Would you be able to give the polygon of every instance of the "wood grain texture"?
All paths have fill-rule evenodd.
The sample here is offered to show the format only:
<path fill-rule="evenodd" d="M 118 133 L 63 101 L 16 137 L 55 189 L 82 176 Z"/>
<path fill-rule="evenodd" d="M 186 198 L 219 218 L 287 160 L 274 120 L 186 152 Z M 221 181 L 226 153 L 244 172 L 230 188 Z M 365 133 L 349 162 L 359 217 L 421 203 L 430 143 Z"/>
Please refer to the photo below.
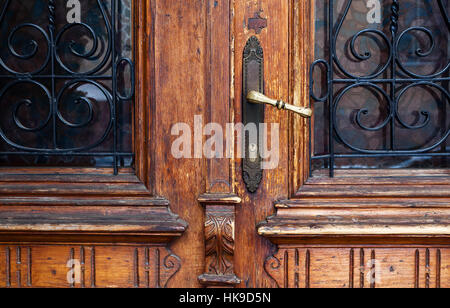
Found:
<path fill-rule="evenodd" d="M 128 169 L 120 170 L 120 174 L 116 176 L 109 171 L 97 168 L 3 168 L 0 177 L 0 237 L 7 242 L 11 232 L 20 233 L 30 241 L 34 235 L 38 241 L 40 234 L 62 236 L 72 233 L 71 240 L 76 240 L 72 235 L 92 236 L 95 242 L 95 234 L 119 233 L 124 237 L 134 237 L 138 233 L 146 237 L 146 240 L 169 241 L 175 237 L 180 236 L 187 225 L 169 210 L 169 201 L 154 193 L 155 184 L 150 175 L 154 170 L 150 161 L 154 156 L 152 129 L 154 113 L 149 111 L 151 103 L 147 96 L 151 78 L 149 71 L 152 57 L 148 57 L 151 50 L 149 42 L 154 33 L 151 28 L 152 18 L 146 1 L 135 1 L 133 8 L 135 42 L 139 42 L 136 46 L 137 79 L 136 88 L 134 132 L 135 171 Z M 15 240 L 20 235 L 14 234 Z M 130 206 L 136 206 L 135 210 Z M 31 218 L 30 213 L 34 214 Z"/>
<path fill-rule="evenodd" d="M 377 287 L 401 285 L 410 286 L 432 286 L 432 272 L 442 273 L 442 266 L 432 264 L 433 261 L 442 264 L 439 256 L 442 251 L 430 248 L 405 249 L 403 245 L 447 245 L 450 232 L 450 225 L 448 207 L 450 203 L 449 171 L 445 169 L 439 170 L 337 170 L 335 178 L 330 178 L 325 172 L 316 172 L 310 178 L 309 163 L 309 135 L 314 133 L 309 129 L 314 126 L 313 119 L 310 127 L 304 120 L 291 117 L 289 121 L 289 176 L 289 198 L 274 200 L 276 214 L 268 217 L 258 225 L 258 232 L 280 246 L 278 253 L 268 258 L 265 267 L 278 287 L 308 286 L 315 287 L 343 287 L 354 286 Z M 314 1 L 296 1 L 291 1 L 289 30 L 290 96 L 294 105 L 309 106 L 309 66 L 314 56 Z M 346 272 L 342 269 L 354 268 L 360 263 L 365 266 L 369 259 L 391 262 L 394 269 L 405 267 L 401 255 L 407 252 L 409 257 L 407 266 L 408 280 L 403 279 L 404 270 L 398 277 L 394 275 L 380 284 L 376 278 L 366 283 L 363 278 L 367 273 L 367 267 L 359 272 Z M 390 249 L 369 248 L 345 247 L 351 243 L 357 245 L 374 245 L 391 244 Z M 295 248 L 280 248 L 288 244 Z M 313 247 L 299 246 L 308 244 L 317 246 Z M 299 266 L 302 261 L 306 268 Z M 326 248 L 329 245 L 341 245 Z"/>
<path fill-rule="evenodd" d="M 212 200 L 211 196 L 205 197 L 201 198 L 208 201 L 204 201 L 206 217 L 205 222 L 205 273 L 199 276 L 199 281 L 204 285 L 208 287 L 219 286 L 234 286 L 242 282 L 236 275 L 234 271 L 235 261 L 234 257 L 235 247 L 235 206 L 239 204 L 240 198 L 224 198 L 221 205 L 219 199 Z M 235 204 L 229 201 L 235 199 Z"/>
<path fill-rule="evenodd" d="M 314 0 L 294 0 L 134 0 L 133 4 L 135 31 L 136 90 L 133 145 L 136 158 L 134 169 L 122 169 L 117 177 L 107 170 L 96 168 L 1 168 L 0 173 L 0 287 L 209 287 L 214 286 L 314 288 L 321 287 L 367 288 L 398 287 L 450 287 L 449 207 L 450 201 L 450 170 L 338 170 L 334 179 L 320 172 L 309 175 L 309 137 L 311 133 L 308 120 L 268 107 L 265 122 L 280 124 L 278 168 L 264 171 L 261 186 L 255 194 L 248 193 L 242 180 L 241 160 L 231 157 L 237 150 L 237 141 L 226 150 L 227 158 L 175 159 L 170 153 L 175 136 L 171 135 L 172 125 L 185 122 L 194 130 L 194 116 L 202 116 L 204 124 L 214 122 L 222 125 L 242 122 L 242 52 L 248 39 L 256 34 L 264 49 L 265 92 L 268 96 L 283 100 L 297 106 L 309 106 L 309 66 L 314 56 Z M 79 260 L 80 282 L 67 282 L 67 273 L 79 265 L 67 266 L 69 259 Z M 220 226 L 234 226 L 233 236 Z"/>
<path fill-rule="evenodd" d="M 36 288 L 51 287 L 93 288 L 98 287 L 165 287 L 181 266 L 180 259 L 163 246 L 140 246 L 136 247 L 128 246 L 65 246 L 37 245 L 27 246 L 11 244 L 7 246 L 0 244 L 0 287 L 32 287 Z M 133 262 L 134 251 L 138 253 L 138 262 Z M 68 277 L 74 277 L 71 282 Z"/>
<path fill-rule="evenodd" d="M 150 262 L 145 269 L 149 277 L 144 286 L 165 287 L 170 279 L 180 268 L 181 260 L 163 246 L 183 234 L 188 225 L 169 209 L 169 201 L 161 196 L 157 190 L 155 167 L 156 147 L 154 73 L 156 57 L 154 47 L 155 26 L 153 2 L 133 0 L 133 10 L 136 75 L 136 86 L 134 130 L 133 142 L 135 157 L 134 169 L 121 169 L 118 176 L 114 176 L 111 171 L 99 168 L 2 168 L 0 174 L 0 242 L 7 246 L 0 246 L 2 280 L 3 286 L 22 287 L 73 287 L 74 283 L 68 283 L 65 276 L 68 271 L 65 267 L 68 260 L 75 258 L 81 262 L 80 286 L 110 286 L 129 287 L 133 286 L 129 276 L 132 272 L 132 249 L 126 245 L 146 244 L 150 248 L 138 248 L 139 255 L 145 255 L 142 249 L 148 249 L 149 257 L 140 259 Z M 107 245 L 118 244 L 120 246 L 94 246 L 99 244 Z M 71 246 L 75 244 L 82 244 L 87 246 Z M 49 246 L 34 246 L 44 243 Z"/>
<path fill-rule="evenodd" d="M 194 116 L 199 115 L 205 117 L 208 107 L 206 102 L 207 88 L 207 80 L 206 74 L 208 62 L 206 29 L 207 1 L 200 0 L 184 1 L 149 0 L 154 35 L 151 44 L 154 49 L 154 82 L 152 108 L 155 120 L 154 127 L 156 138 L 151 142 L 155 148 L 153 163 L 155 175 L 155 195 L 163 196 L 170 200 L 172 210 L 188 223 L 189 227 L 184 234 L 183 239 L 174 243 L 172 249 L 188 267 L 183 266 L 168 286 L 202 287 L 197 278 L 203 273 L 205 267 L 204 240 L 204 210 L 197 200 L 199 196 L 205 192 L 207 172 L 205 159 L 176 159 L 171 154 L 172 142 L 179 136 L 171 136 L 170 132 L 173 125 L 177 123 L 187 123 L 193 130 Z M 228 96 L 220 98 L 228 99 Z"/>
<path fill-rule="evenodd" d="M 450 282 L 450 278 L 441 276 L 443 268 L 438 258 L 444 256 L 448 258 L 450 251 L 449 247 L 391 247 L 387 248 L 382 246 L 344 247 L 340 246 L 330 247 L 281 246 L 277 253 L 266 260 L 265 269 L 278 287 L 293 288 L 321 288 L 325 287 L 346 288 L 411 288 L 415 287 L 424 288 L 436 288 L 448 286 Z M 442 279 L 446 280 L 442 285 Z"/>
<path fill-rule="evenodd" d="M 205 222 L 204 237 L 205 245 L 205 269 L 203 274 L 198 277 L 199 282 L 206 287 L 231 287 L 241 282 L 234 272 L 235 228 L 235 207 L 241 203 L 241 199 L 234 193 L 235 189 L 233 183 L 234 144 L 226 143 L 220 154 L 216 148 L 217 152 L 213 159 L 208 159 L 206 166 L 205 193 L 199 196 L 198 202 L 204 206 L 205 212 L 204 216 Z M 207 108 L 205 117 L 208 123 L 215 123 L 224 128 L 233 121 L 232 103 L 234 95 L 232 91 L 232 73 L 231 68 L 232 56 L 231 35 L 232 1 L 222 1 L 208 0 L 206 10 L 206 57 L 205 85 L 206 93 L 205 97 Z"/>
<path fill-rule="evenodd" d="M 242 180 L 241 161 L 237 160 L 235 166 L 236 173 L 235 177 L 237 193 L 243 200 L 241 206 L 237 208 L 236 221 L 236 248 L 235 252 L 236 264 L 235 268 L 237 276 L 243 280 L 239 287 L 268 287 L 274 284 L 264 272 L 264 256 L 270 253 L 273 247 L 267 240 L 256 234 L 255 229 L 256 224 L 274 212 L 273 200 L 288 197 L 288 160 L 287 147 L 289 143 L 288 138 L 288 113 L 271 108 L 266 108 L 265 117 L 265 123 L 275 123 L 279 124 L 280 161 L 277 168 L 272 170 L 264 170 L 261 184 L 257 192 L 253 194 L 248 193 Z M 234 0 L 234 7 L 234 73 L 235 123 L 243 122 L 241 113 L 242 107 L 242 54 L 246 43 L 251 36 L 256 35 L 260 41 L 264 51 L 265 93 L 270 97 L 289 101 L 289 58 L 290 52 L 289 39 L 290 31 L 289 26 L 292 1 L 264 1 Z M 248 28 L 248 18 L 254 18 L 256 11 L 263 18 L 267 19 L 267 27 L 263 29 L 260 34 L 256 34 L 254 30 Z"/>

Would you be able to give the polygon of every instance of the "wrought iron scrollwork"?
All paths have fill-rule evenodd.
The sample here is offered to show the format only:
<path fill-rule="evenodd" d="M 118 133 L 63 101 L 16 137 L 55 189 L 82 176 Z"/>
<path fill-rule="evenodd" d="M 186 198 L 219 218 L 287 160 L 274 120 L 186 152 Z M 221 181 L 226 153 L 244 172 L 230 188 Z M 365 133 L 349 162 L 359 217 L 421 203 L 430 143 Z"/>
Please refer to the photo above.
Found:
<path fill-rule="evenodd" d="M 317 153 L 312 149 L 311 160 L 328 160 L 330 176 L 334 176 L 336 158 L 363 158 L 367 157 L 422 156 L 426 157 L 435 156 L 450 156 L 449 150 L 437 148 L 446 142 L 450 134 L 450 127 L 442 127 L 438 130 L 440 135 L 433 139 L 431 143 L 412 149 L 403 149 L 396 146 L 396 129 L 400 128 L 414 131 L 427 127 L 431 121 L 431 112 L 425 108 L 413 112 L 418 115 L 415 123 L 409 123 L 404 117 L 404 112 L 413 110 L 402 107 L 402 100 L 409 91 L 416 90 L 433 90 L 441 96 L 442 117 L 446 117 L 450 96 L 448 86 L 449 81 L 450 59 L 439 59 L 445 63 L 430 73 L 420 73 L 409 68 L 402 59 L 402 43 L 407 39 L 411 41 L 415 40 L 418 46 L 410 56 L 419 59 L 424 59 L 430 56 L 437 47 L 436 38 L 432 30 L 424 26 L 412 26 L 400 31 L 402 14 L 407 14 L 406 10 L 402 11 L 401 1 L 395 0 L 390 1 L 388 31 L 382 31 L 371 27 L 357 32 L 351 36 L 347 43 L 348 55 L 352 55 L 354 63 L 362 63 L 373 58 L 374 54 L 369 50 L 362 47 L 361 41 L 362 37 L 367 36 L 377 40 L 386 55 L 374 71 L 366 71 L 362 69 L 355 73 L 348 69 L 342 62 L 338 54 L 338 43 L 342 28 L 352 8 L 353 0 L 346 0 L 342 8 L 342 12 L 336 19 L 335 4 L 334 0 L 329 0 L 327 11 L 328 26 L 326 31 L 329 47 L 327 58 L 317 60 L 312 63 L 310 73 L 310 92 L 312 103 L 327 103 L 329 120 L 328 146 L 327 153 Z M 374 125 L 369 125 L 366 120 L 370 112 L 368 108 L 361 108 L 352 114 L 354 118 L 350 119 L 358 129 L 368 132 L 375 132 L 388 128 L 390 132 L 389 141 L 383 149 L 364 148 L 354 144 L 354 140 L 345 137 L 338 123 L 344 120 L 338 111 L 346 96 L 357 88 L 362 88 L 376 94 L 378 98 L 378 104 L 384 104 L 387 116 Z M 326 73 L 327 92 L 321 97 L 315 92 L 314 77 L 315 70 L 320 70 Z M 439 30 L 449 33 L 450 29 L 449 18 L 446 5 L 444 0 L 437 0 L 437 12 L 435 18 L 440 18 L 447 27 Z M 342 153 L 336 151 L 337 142 L 349 151 Z M 415 34 L 420 34 L 423 39 L 419 42 Z"/>
<path fill-rule="evenodd" d="M 51 132 L 51 146 L 38 147 L 27 145 L 25 140 L 17 140 L 10 136 L 11 127 L 5 127 L 6 123 L 0 123 L 0 138 L 12 149 L 1 151 L 1 155 L 86 156 L 94 156 L 111 157 L 114 161 L 113 166 L 116 174 L 119 166 L 118 160 L 123 157 L 132 157 L 133 153 L 120 153 L 118 145 L 118 118 L 120 117 L 118 105 L 122 102 L 132 100 L 134 95 L 134 64 L 131 58 L 125 57 L 117 50 L 118 0 L 101 1 L 93 0 L 92 4 L 99 10 L 99 19 L 92 25 L 86 22 L 68 23 L 61 27 L 56 24 L 56 11 L 60 3 L 54 0 L 47 0 L 47 26 L 29 21 L 13 26 L 7 38 L 7 44 L 2 45 L 0 57 L 0 103 L 13 90 L 17 93 L 17 88 L 25 85 L 34 89 L 33 97 L 17 98 L 17 102 L 6 101 L 12 107 L 12 122 L 16 130 L 31 133 Z M 65 127 L 75 129 L 89 129 L 95 121 L 103 121 L 101 132 L 95 132 L 96 139 L 87 144 L 78 145 L 71 147 L 61 145 L 58 141 L 58 127 Z M 48 103 L 45 109 L 46 115 L 37 123 L 27 123 L 24 115 L 33 108 L 45 108 L 39 105 L 38 101 Z M 10 64 L 2 57 L 6 54 L 16 61 L 31 60 L 36 66 L 28 70 Z M 0 26 L 4 24 L 13 3 L 11 0 L 6 0 L 0 8 Z M 93 100 L 82 91 L 72 91 L 75 87 L 88 87 L 98 92 L 99 101 L 94 104 Z M 130 73 L 130 90 L 120 85 L 118 79 L 121 75 L 128 66 Z M 90 65 L 81 66 L 75 69 L 64 58 L 68 56 L 85 61 L 90 61 Z M 84 109 L 83 116 L 73 119 L 66 111 L 69 105 Z M 19 34 L 31 33 L 40 38 L 32 38 L 27 42 L 18 38 Z M 70 40 L 74 33 L 84 33 L 85 42 Z M 96 148 L 105 143 L 108 138 L 108 151 L 96 152 Z M 34 63 L 40 51 L 39 64 Z M 104 106 L 96 109 L 95 104 Z M 96 112 L 104 112 L 100 117 Z M 77 94 L 66 95 L 71 91 Z M 97 31 L 103 31 L 101 37 Z"/>

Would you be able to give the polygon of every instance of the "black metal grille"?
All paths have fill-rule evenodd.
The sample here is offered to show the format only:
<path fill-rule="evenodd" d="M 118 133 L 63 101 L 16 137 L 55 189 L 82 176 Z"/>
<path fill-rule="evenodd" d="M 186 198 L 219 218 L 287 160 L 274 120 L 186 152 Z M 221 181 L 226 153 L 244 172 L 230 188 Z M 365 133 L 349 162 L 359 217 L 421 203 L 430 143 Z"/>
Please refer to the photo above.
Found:
<path fill-rule="evenodd" d="M 48 0 L 47 5 L 48 23 L 46 27 L 30 22 L 14 25 L 6 44 L 2 43 L 2 49 L 6 49 L 15 59 L 28 60 L 34 57 L 39 49 L 46 49 L 45 61 L 40 67 L 28 72 L 19 72 L 10 66 L 0 58 L 0 66 L 6 72 L 0 75 L 0 101 L 11 88 L 23 85 L 35 85 L 48 101 L 48 116 L 41 120 L 40 124 L 33 127 L 24 123 L 20 119 L 20 111 L 22 107 L 32 105 L 33 101 L 29 99 L 23 99 L 16 102 L 7 102 L 14 103 L 13 122 L 21 131 L 37 133 L 45 129 L 51 130 L 52 146 L 43 148 L 25 145 L 8 137 L 7 129 L 0 128 L 0 137 L 12 150 L 0 151 L 0 155 L 64 156 L 77 157 L 77 156 L 108 157 L 112 160 L 115 174 L 117 174 L 119 166 L 119 161 L 125 157 L 132 158 L 133 153 L 122 153 L 119 149 L 117 142 L 118 122 L 118 104 L 123 101 L 129 101 L 133 99 L 134 93 L 134 65 L 131 59 L 120 55 L 116 49 L 116 37 L 118 25 L 118 1 L 114 0 L 106 1 L 97 0 L 91 5 L 97 5 L 106 31 L 106 42 L 101 42 L 95 30 L 96 24 L 90 25 L 84 22 L 74 23 L 68 23 L 59 30 L 55 23 L 57 5 L 66 6 L 65 1 Z M 96 88 L 106 99 L 109 112 L 109 119 L 101 119 L 107 122 L 105 131 L 100 138 L 85 145 L 74 147 L 59 147 L 57 139 L 58 125 L 64 125 L 71 128 L 83 128 L 96 119 L 92 103 L 88 98 L 81 96 L 75 99 L 76 104 L 83 104 L 87 111 L 85 119 L 75 122 L 66 118 L 60 110 L 61 105 L 65 103 L 63 100 L 64 92 L 70 87 L 81 84 Z M 94 58 L 100 47 L 104 50 L 104 57 L 97 65 L 82 73 L 78 72 L 65 63 L 61 57 L 59 51 L 61 44 L 67 44 L 72 55 L 88 61 Z M 86 52 L 81 52 L 74 47 L 72 42 L 63 42 L 65 33 L 82 30 L 90 34 L 92 45 L 85 47 Z M 27 49 L 18 49 L 14 44 L 16 34 L 27 29 L 36 31 L 42 35 L 45 47 L 40 46 L 35 40 L 28 41 Z M 119 84 L 119 66 L 129 66 L 131 79 L 131 89 L 124 89 Z M 0 25 L 11 6 L 11 0 L 6 0 L 0 13 Z M 112 138 L 111 146 L 108 146 L 109 151 L 95 151 L 107 138 Z M 105 2 L 110 6 L 110 12 L 108 12 Z M 111 86 L 104 86 L 106 81 Z"/>
<path fill-rule="evenodd" d="M 311 67 L 310 80 L 310 89 L 312 105 L 319 102 L 327 104 L 329 119 L 328 149 L 327 153 L 315 153 L 310 139 L 311 157 L 311 162 L 315 160 L 327 160 L 330 172 L 330 177 L 334 177 L 336 160 L 343 158 L 371 158 L 424 156 L 428 157 L 439 156 L 444 157 L 450 154 L 443 145 L 450 134 L 450 130 L 446 127 L 441 128 L 438 140 L 432 144 L 425 147 L 408 150 L 397 149 L 395 145 L 396 137 L 396 124 L 412 132 L 428 125 L 431 117 L 427 111 L 418 111 L 421 117 L 421 121 L 413 125 L 406 123 L 399 114 L 399 101 L 406 91 L 414 87 L 430 87 L 440 92 L 444 103 L 443 107 L 445 116 L 446 104 L 450 102 L 450 96 L 448 88 L 450 63 L 448 58 L 446 66 L 431 74 L 419 74 L 408 69 L 402 62 L 399 56 L 402 51 L 398 48 L 400 44 L 411 32 L 417 32 L 427 37 L 429 42 L 428 50 L 416 49 L 416 57 L 426 58 L 436 46 L 434 34 L 428 28 L 420 26 L 412 26 L 399 33 L 399 17 L 403 14 L 408 14 L 408 10 L 402 10 L 402 1 L 394 0 L 390 1 L 389 14 L 389 30 L 384 32 L 377 29 L 368 28 L 360 31 L 353 35 L 346 46 L 356 61 L 366 61 L 373 56 L 370 52 L 360 53 L 356 45 L 363 35 L 377 36 L 387 49 L 388 59 L 377 71 L 364 76 L 359 76 L 347 70 L 338 59 L 337 52 L 337 42 L 342 26 L 352 7 L 352 0 L 347 0 L 343 7 L 343 13 L 335 14 L 335 4 L 334 0 L 329 0 L 327 10 L 328 20 L 327 33 L 329 45 L 325 58 L 316 60 Z M 379 125 L 371 127 L 363 123 L 362 119 L 369 111 L 363 108 L 357 111 L 353 120 L 360 129 L 368 131 L 378 131 L 389 126 L 390 137 L 384 149 L 367 149 L 356 146 L 349 140 L 343 137 L 337 123 L 339 116 L 336 111 L 345 94 L 356 87 L 362 87 L 377 92 L 387 103 L 388 117 Z M 325 96 L 318 97 L 314 92 L 314 70 L 319 67 L 326 71 L 327 87 Z M 450 30 L 450 22 L 446 6 L 443 0 L 436 0 L 440 13 L 432 18 L 442 18 L 442 29 Z M 335 147 L 337 142 L 348 150 L 344 153 L 336 152 Z M 382 87 L 388 86 L 388 92 Z M 384 74 L 388 74 L 388 78 L 384 78 Z"/>

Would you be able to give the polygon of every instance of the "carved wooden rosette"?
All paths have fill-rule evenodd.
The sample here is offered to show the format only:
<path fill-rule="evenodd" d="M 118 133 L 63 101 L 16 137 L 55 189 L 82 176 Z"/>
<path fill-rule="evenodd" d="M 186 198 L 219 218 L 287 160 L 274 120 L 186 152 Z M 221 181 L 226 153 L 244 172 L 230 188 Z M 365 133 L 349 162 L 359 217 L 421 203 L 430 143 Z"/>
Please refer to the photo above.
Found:
<path fill-rule="evenodd" d="M 206 286 L 218 286 L 229 287 L 234 286 L 240 283 L 240 279 L 234 274 L 235 222 L 235 206 L 241 202 L 239 197 L 232 195 L 215 195 L 209 194 L 201 196 L 199 200 L 205 207 L 205 273 L 199 277 L 199 282 Z"/>

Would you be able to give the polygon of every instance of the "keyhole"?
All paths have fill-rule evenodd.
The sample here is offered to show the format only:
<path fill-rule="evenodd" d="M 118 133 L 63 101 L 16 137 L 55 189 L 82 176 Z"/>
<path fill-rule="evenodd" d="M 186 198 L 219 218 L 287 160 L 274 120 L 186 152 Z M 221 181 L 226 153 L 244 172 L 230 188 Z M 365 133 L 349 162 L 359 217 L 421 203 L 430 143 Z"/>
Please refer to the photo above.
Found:
<path fill-rule="evenodd" d="M 255 162 L 257 159 L 258 148 L 257 144 L 253 143 L 250 143 L 249 146 L 249 158 L 251 162 Z"/>

